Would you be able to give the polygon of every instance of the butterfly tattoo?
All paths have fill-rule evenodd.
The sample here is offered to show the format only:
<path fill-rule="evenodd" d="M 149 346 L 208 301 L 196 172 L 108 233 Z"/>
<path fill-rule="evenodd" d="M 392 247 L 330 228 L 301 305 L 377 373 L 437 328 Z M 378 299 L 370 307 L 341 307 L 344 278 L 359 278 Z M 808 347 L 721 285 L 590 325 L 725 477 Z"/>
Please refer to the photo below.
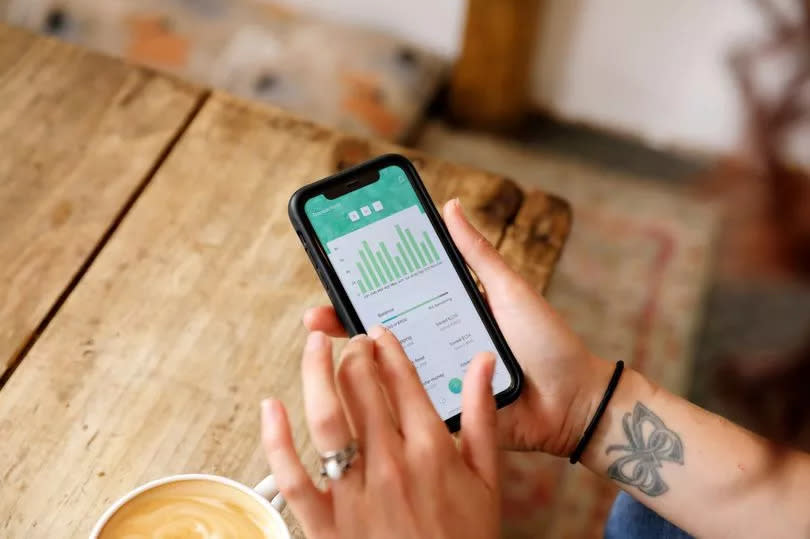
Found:
<path fill-rule="evenodd" d="M 610 465 L 607 471 L 609 477 L 619 482 L 637 487 L 644 493 L 650 496 L 658 496 L 668 491 L 669 487 L 662 479 L 659 470 L 665 461 L 672 462 L 682 465 L 684 461 L 683 443 L 677 433 L 666 427 L 659 417 L 638 401 L 632 412 L 624 415 L 622 421 L 623 430 L 628 440 L 626 445 L 618 444 L 610 445 L 605 452 L 622 451 L 627 452 Z"/>

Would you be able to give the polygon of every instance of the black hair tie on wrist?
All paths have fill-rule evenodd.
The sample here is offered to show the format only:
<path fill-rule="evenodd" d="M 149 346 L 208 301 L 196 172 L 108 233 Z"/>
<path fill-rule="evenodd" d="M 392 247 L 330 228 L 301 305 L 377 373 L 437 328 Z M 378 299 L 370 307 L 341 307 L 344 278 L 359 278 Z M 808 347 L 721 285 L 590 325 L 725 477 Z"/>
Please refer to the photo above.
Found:
<path fill-rule="evenodd" d="M 593 417 L 584 432 L 582 437 L 569 458 L 570 464 L 576 464 L 579 460 L 587 445 L 594 433 L 599 422 L 617 386 L 624 368 L 624 361 L 617 361 L 615 369 L 599 405 Z"/>

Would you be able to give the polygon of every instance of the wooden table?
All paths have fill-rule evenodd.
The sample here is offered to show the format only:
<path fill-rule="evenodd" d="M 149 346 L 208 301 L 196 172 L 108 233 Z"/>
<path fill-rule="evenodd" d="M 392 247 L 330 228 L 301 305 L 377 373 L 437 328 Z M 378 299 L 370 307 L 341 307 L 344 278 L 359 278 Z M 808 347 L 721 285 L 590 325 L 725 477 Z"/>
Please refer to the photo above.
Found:
<path fill-rule="evenodd" d="M 478 226 L 538 288 L 544 288 L 569 230 L 570 213 L 566 202 L 542 193 L 525 194 L 507 178 L 438 160 L 411 151 L 338 133 L 274 109 L 258 106 L 24 32 L 0 26 L 0 373 L 0 537 L 84 537 L 105 506 L 138 484 L 168 474 L 193 471 L 222 474 L 252 485 L 268 472 L 258 441 L 258 401 L 273 394 L 289 404 L 299 450 L 311 466 L 314 462 L 302 416 L 298 360 L 304 333 L 299 321 L 303 308 L 328 301 L 287 220 L 286 201 L 297 186 L 379 153 L 396 150 L 412 157 L 437 202 L 459 195 Z"/>

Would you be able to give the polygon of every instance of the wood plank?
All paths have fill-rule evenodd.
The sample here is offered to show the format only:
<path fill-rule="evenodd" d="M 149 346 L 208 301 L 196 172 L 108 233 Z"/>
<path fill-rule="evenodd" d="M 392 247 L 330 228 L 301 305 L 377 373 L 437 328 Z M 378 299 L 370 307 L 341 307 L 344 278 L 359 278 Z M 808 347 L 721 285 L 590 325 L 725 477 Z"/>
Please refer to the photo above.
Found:
<path fill-rule="evenodd" d="M 0 25 L 0 375 L 11 365 L 94 248 L 187 120 L 203 91 L 88 52 Z"/>
<path fill-rule="evenodd" d="M 527 195 L 513 223 L 508 225 L 499 249 L 509 264 L 540 291 L 544 291 L 548 284 L 554 267 L 560 255 L 571 228 L 571 209 L 568 202 L 555 196 L 535 190 Z"/>
<path fill-rule="evenodd" d="M 468 0 L 462 51 L 452 74 L 449 99 L 450 109 L 456 120 L 467 125 L 496 129 L 514 128 L 523 118 L 529 102 L 529 88 L 532 53 L 537 32 L 539 18 L 540 0 Z"/>
<path fill-rule="evenodd" d="M 297 442 L 307 463 L 314 465 L 302 414 L 298 364 L 304 332 L 299 320 L 304 307 L 328 301 L 286 218 L 286 200 L 300 184 L 329 174 L 355 157 L 390 148 L 343 136 L 273 109 L 260 108 L 217 94 L 205 104 L 160 170 L 0 395 L 0 477 L 4 477 L 0 508 L 0 537 L 85 537 L 96 517 L 118 496 L 149 479 L 180 472 L 211 472 L 252 484 L 269 471 L 259 447 L 258 402 L 263 396 L 276 395 L 288 404 Z M 493 241 L 498 239 L 522 195 L 509 181 L 496 176 L 417 155 L 420 168 L 437 199 L 460 195 Z"/>

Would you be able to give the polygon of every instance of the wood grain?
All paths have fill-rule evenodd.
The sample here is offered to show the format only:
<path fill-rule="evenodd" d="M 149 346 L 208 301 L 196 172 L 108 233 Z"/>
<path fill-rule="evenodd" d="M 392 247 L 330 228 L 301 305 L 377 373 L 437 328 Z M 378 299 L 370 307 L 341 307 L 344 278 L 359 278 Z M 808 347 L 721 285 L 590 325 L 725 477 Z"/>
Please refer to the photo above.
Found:
<path fill-rule="evenodd" d="M 130 198 L 145 179 L 165 149 L 181 129 L 203 91 L 88 52 L 0 25 L 0 375 L 11 364 Z"/>
<path fill-rule="evenodd" d="M 571 209 L 568 202 L 555 196 L 534 190 L 527 195 L 513 223 L 507 227 L 499 249 L 509 264 L 540 291 L 544 291 L 550 280 L 552 272 L 560 255 L 571 229 Z"/>
<path fill-rule="evenodd" d="M 225 475 L 251 485 L 269 472 L 258 441 L 258 402 L 271 394 L 287 403 L 297 443 L 307 464 L 314 465 L 302 414 L 298 364 L 304 333 L 299 320 L 304 307 L 328 301 L 286 218 L 286 201 L 294 189 L 312 179 L 327 176 L 353 157 L 395 149 L 341 135 L 274 109 L 260 108 L 219 94 L 208 100 L 104 249 L 0 394 L 0 474 L 3 484 L 0 506 L 0 537 L 85 537 L 97 516 L 117 497 L 149 479 L 181 472 L 206 472 Z M 521 192 L 504 178 L 416 155 L 417 165 L 438 200 L 460 195 L 490 239 L 496 242 L 520 205 Z"/>

